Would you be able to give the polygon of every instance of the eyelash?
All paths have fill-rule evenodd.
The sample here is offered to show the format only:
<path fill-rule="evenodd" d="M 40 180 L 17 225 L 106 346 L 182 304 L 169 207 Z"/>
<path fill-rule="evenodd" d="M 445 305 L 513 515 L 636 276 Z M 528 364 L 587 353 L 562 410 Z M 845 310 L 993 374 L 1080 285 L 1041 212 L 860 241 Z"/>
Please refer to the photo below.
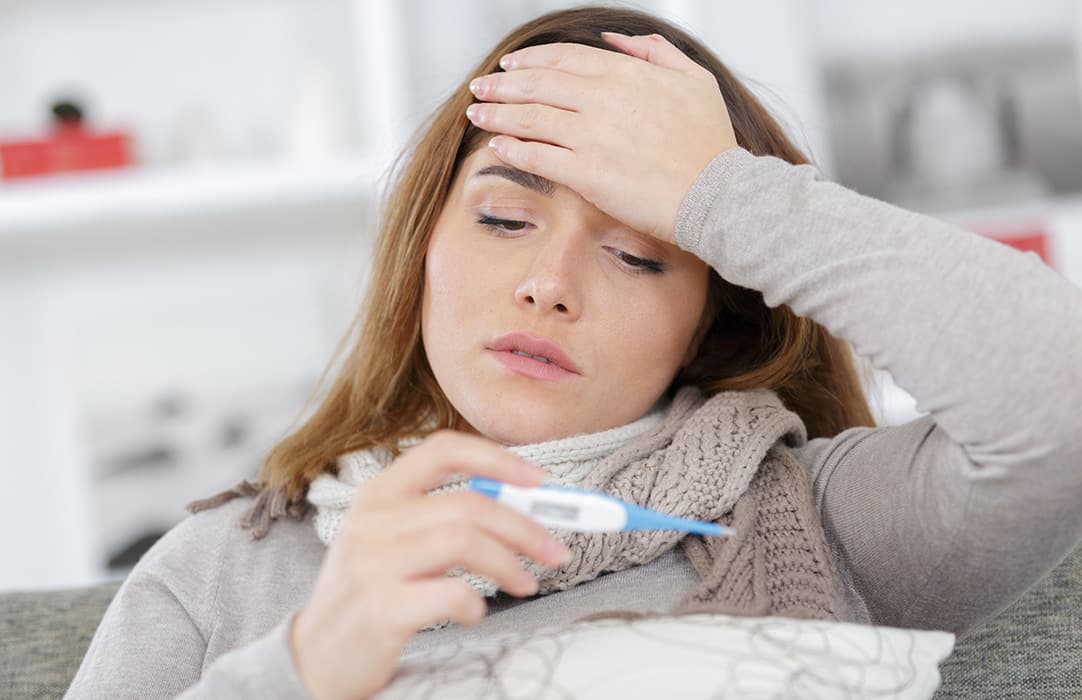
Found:
<path fill-rule="evenodd" d="M 659 261 L 637 257 L 621 251 L 616 251 L 620 259 L 628 268 L 631 273 L 638 274 L 646 272 L 657 274 L 664 272 L 664 265 Z M 521 232 L 529 223 L 520 221 L 501 219 L 481 215 L 477 222 L 488 228 L 498 235 L 503 236 Z M 509 231 L 502 227 L 509 225 L 521 225 L 524 227 Z"/>

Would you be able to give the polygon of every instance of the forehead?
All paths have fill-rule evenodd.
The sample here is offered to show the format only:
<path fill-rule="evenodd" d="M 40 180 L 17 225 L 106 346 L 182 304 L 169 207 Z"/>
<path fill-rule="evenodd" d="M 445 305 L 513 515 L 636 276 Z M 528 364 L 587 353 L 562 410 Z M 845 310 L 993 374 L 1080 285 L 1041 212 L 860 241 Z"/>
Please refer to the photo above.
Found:
<path fill-rule="evenodd" d="M 500 159 L 486 146 L 481 146 L 464 160 L 456 177 L 458 187 L 471 186 L 504 185 L 511 186 L 548 198 L 553 198 L 560 191 L 571 192 L 568 188 L 539 175 L 525 171 L 510 165 Z"/>

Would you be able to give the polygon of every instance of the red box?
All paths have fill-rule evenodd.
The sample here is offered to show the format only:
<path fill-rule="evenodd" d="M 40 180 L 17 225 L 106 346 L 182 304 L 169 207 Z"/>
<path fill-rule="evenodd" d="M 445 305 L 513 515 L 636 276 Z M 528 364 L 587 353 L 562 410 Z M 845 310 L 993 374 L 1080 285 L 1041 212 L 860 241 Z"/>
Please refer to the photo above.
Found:
<path fill-rule="evenodd" d="M 1048 267 L 1056 268 L 1055 262 L 1052 257 L 1050 247 L 1049 234 L 1042 230 L 1034 228 L 1011 231 L 995 231 L 981 232 L 987 237 L 1024 252 L 1035 252 Z"/>
<path fill-rule="evenodd" d="M 91 133 L 81 128 L 58 129 L 49 139 L 17 141 L 0 143 L 0 178 L 17 178 L 62 172 L 81 171 L 131 166 L 131 140 L 127 133 L 121 132 Z"/>

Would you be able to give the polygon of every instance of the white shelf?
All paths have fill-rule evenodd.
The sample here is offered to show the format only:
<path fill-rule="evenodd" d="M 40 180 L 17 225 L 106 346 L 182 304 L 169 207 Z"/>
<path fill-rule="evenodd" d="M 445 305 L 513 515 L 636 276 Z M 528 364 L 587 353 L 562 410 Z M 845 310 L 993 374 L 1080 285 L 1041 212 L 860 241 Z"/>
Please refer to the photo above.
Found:
<path fill-rule="evenodd" d="M 69 174 L 0 182 L 0 246 L 28 238 L 40 240 L 43 236 L 109 229 L 117 232 L 168 220 L 190 220 L 232 214 L 265 214 L 270 210 L 316 207 L 369 200 L 375 192 L 386 161 L 372 157 L 355 156 L 328 161 L 297 162 L 285 161 L 163 169 L 132 169 Z"/>

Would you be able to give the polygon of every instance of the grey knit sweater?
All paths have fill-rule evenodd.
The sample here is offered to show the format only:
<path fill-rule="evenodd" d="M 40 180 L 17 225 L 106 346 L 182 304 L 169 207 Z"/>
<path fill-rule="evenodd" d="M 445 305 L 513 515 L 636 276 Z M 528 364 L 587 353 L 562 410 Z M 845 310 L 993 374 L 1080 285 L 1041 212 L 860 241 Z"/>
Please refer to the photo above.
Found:
<path fill-rule="evenodd" d="M 873 623 L 961 632 L 1004 608 L 1080 544 L 1082 532 L 1082 292 L 1036 258 L 929 217 L 917 215 L 820 179 L 817 169 L 731 149 L 716 156 L 697 179 L 678 212 L 677 243 L 707 261 L 727 280 L 762 292 L 768 305 L 788 304 L 797 314 L 814 319 L 892 376 L 928 414 L 903 426 L 848 429 L 834 438 L 813 440 L 793 452 L 809 471 L 828 538 L 847 572 L 855 614 L 864 603 Z M 68 694 L 72 698 L 306 698 L 289 650 L 289 625 L 312 589 L 325 549 L 310 521 L 279 520 L 264 540 L 254 541 L 236 525 L 248 499 L 240 499 L 186 518 L 155 545 L 136 566 L 107 610 Z M 482 624 L 418 633 L 403 652 L 406 657 L 451 641 L 562 624 L 599 609 L 667 611 L 695 584 L 696 575 L 677 547 L 647 565 L 604 576 L 569 590 L 530 599 L 498 597 Z"/>

